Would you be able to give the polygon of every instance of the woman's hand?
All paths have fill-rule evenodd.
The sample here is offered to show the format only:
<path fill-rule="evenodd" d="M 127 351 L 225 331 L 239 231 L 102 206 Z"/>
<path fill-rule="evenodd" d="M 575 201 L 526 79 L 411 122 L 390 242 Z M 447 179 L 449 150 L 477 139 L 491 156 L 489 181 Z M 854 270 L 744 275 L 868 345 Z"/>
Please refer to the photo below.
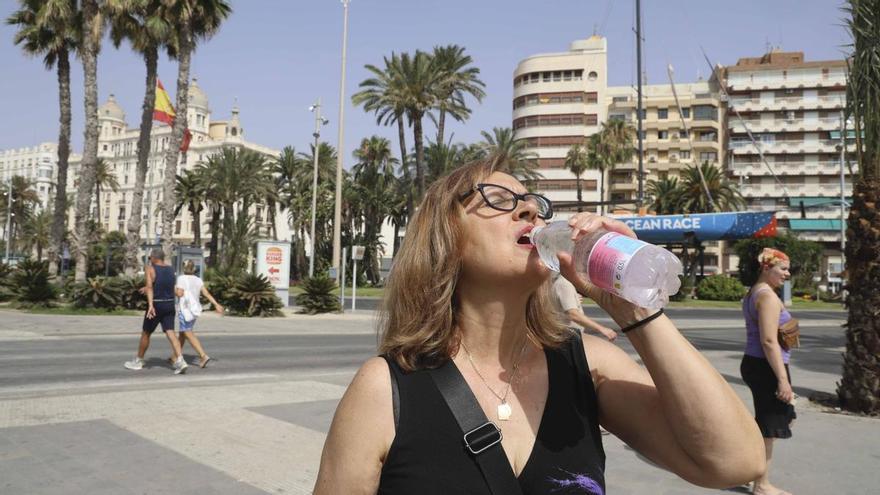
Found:
<path fill-rule="evenodd" d="M 215 306 L 215 310 L 218 314 L 223 315 L 224 315 L 224 308 L 222 305 L 216 304 Z"/>
<path fill-rule="evenodd" d="M 793 392 L 791 386 L 788 381 L 783 379 L 779 381 L 776 394 L 776 398 L 781 401 L 787 403 L 791 403 L 793 396 Z"/>
<path fill-rule="evenodd" d="M 573 284 L 580 293 L 592 299 L 604 310 L 621 326 L 625 326 L 645 318 L 649 315 L 650 311 L 639 307 L 615 295 L 605 291 L 593 285 L 584 277 L 578 274 L 570 253 L 558 253 L 560 265 L 560 273 Z M 616 232 L 633 238 L 637 238 L 634 232 L 623 222 L 591 213 L 584 212 L 577 214 L 570 218 L 568 223 L 572 228 L 572 237 L 575 241 L 596 231 L 601 228 L 612 232 Z"/>

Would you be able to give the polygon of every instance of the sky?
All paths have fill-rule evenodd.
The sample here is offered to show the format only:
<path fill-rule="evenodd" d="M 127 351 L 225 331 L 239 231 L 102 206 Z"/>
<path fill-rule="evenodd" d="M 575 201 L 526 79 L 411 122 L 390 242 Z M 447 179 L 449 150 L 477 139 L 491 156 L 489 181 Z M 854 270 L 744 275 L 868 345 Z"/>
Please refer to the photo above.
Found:
<path fill-rule="evenodd" d="M 400 51 L 431 50 L 434 45 L 457 44 L 466 47 L 488 88 L 482 103 L 472 102 L 473 115 L 467 122 L 447 122 L 446 139 L 468 143 L 480 140 L 480 130 L 511 126 L 512 73 L 519 61 L 534 54 L 567 51 L 570 42 L 597 33 L 608 38 L 608 85 L 635 85 L 634 0 L 352 0 L 350 5 L 345 114 L 345 167 L 352 165 L 351 153 L 362 139 L 375 134 L 389 138 L 397 151 L 396 128 L 378 126 L 373 116 L 350 104 L 350 97 L 368 75 L 364 64 L 382 65 L 383 56 Z M 236 100 L 246 140 L 277 149 L 292 145 L 299 151 L 308 151 L 315 122 L 307 107 L 321 97 L 324 114 L 331 122 L 322 129 L 322 139 L 337 146 L 343 10 L 340 0 L 232 0 L 233 13 L 216 36 L 200 45 L 194 55 L 191 73 L 208 96 L 214 121 L 227 119 Z M 643 0 L 643 56 L 648 83 L 666 83 L 666 64 L 673 64 L 677 83 L 685 83 L 708 77 L 710 70 L 702 54 L 701 47 L 713 62 L 729 66 L 742 57 L 761 56 L 770 45 L 788 51 L 804 51 L 806 60 L 842 59 L 849 43 L 839 0 Z M 15 29 L 2 23 L 0 33 L 0 150 L 58 140 L 58 103 L 56 74 L 44 68 L 41 59 L 29 58 L 11 42 Z M 99 102 L 103 103 L 111 92 L 124 109 L 129 126 L 137 126 L 144 89 L 144 64 L 126 44 L 117 50 L 106 39 L 98 63 Z M 82 70 L 79 61 L 72 62 L 73 127 L 72 134 L 74 152 L 82 152 L 83 130 Z M 174 99 L 177 65 L 163 57 L 158 73 Z M 19 3 L 14 0 L 0 0 L 0 16 L 7 17 Z M 425 135 L 430 138 L 436 132 L 432 123 L 425 122 Z"/>

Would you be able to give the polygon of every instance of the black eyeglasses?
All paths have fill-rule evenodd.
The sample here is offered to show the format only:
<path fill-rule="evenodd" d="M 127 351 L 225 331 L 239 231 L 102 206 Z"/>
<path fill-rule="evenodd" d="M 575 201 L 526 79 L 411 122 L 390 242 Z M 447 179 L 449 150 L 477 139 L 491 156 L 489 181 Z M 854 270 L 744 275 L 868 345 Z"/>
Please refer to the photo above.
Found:
<path fill-rule="evenodd" d="M 499 211 L 509 212 L 515 210 L 520 200 L 535 205 L 537 210 L 537 216 L 542 219 L 546 220 L 551 218 L 553 214 L 552 202 L 542 195 L 531 193 L 519 194 L 503 186 L 485 183 L 480 183 L 467 192 L 461 195 L 459 199 L 463 202 L 476 191 L 479 191 L 487 206 Z"/>

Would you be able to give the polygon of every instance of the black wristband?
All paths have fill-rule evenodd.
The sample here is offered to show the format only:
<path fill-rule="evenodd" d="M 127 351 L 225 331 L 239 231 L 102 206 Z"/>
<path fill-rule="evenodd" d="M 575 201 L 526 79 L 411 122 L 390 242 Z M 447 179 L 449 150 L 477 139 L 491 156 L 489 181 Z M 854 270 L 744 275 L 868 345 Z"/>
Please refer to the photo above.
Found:
<path fill-rule="evenodd" d="M 655 313 L 643 319 L 625 327 L 621 329 L 621 333 L 626 333 L 650 322 L 657 318 L 665 312 L 662 308 Z"/>

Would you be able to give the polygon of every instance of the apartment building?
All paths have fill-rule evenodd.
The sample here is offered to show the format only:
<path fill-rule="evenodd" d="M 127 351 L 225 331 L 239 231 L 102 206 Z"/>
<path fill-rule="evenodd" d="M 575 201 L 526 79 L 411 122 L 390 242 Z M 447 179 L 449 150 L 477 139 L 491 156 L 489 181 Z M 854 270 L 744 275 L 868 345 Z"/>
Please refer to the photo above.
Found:
<path fill-rule="evenodd" d="M 848 197 L 852 189 L 848 167 L 841 167 L 841 127 L 846 98 L 846 64 L 844 60 L 806 61 L 802 52 L 785 52 L 774 50 L 760 57 L 742 58 L 735 65 L 724 68 L 725 87 L 729 96 L 727 118 L 728 149 L 728 171 L 738 183 L 751 211 L 776 211 L 780 226 L 786 227 L 803 239 L 823 243 L 828 272 L 841 272 L 840 242 L 841 236 L 840 220 L 841 170 L 844 175 L 843 192 Z"/>
<path fill-rule="evenodd" d="M 46 142 L 35 146 L 4 150 L 0 150 L 0 181 L 4 185 L 14 176 L 21 176 L 32 182 L 33 188 L 37 193 L 40 199 L 38 209 L 45 208 L 52 201 L 54 194 L 54 188 L 57 178 L 57 143 Z"/>
<path fill-rule="evenodd" d="M 125 113 L 112 94 L 99 108 L 99 134 L 98 157 L 108 163 L 119 184 L 118 191 L 102 190 L 99 222 L 105 230 L 125 232 L 136 175 L 139 128 L 127 126 Z M 178 173 L 195 166 L 226 147 L 234 146 L 254 150 L 273 157 L 279 156 L 280 152 L 245 140 L 238 107 L 233 106 L 229 120 L 213 120 L 208 98 L 194 78 L 190 84 L 187 120 L 192 139 L 187 153 L 181 155 Z M 157 236 L 157 226 L 161 224 L 161 204 L 166 153 L 171 139 L 171 126 L 154 121 L 151 135 L 149 160 L 143 200 L 143 216 L 141 238 L 154 241 Z M 175 221 L 172 237 L 177 243 L 190 244 L 194 239 L 194 220 L 187 209 L 182 209 Z M 255 205 L 252 213 L 261 235 L 269 234 L 268 215 L 265 206 Z M 71 159 L 70 177 L 77 178 L 81 166 L 81 158 Z M 75 197 L 78 192 L 75 180 L 70 180 L 68 188 L 70 203 L 75 205 Z M 208 216 L 204 211 L 200 219 L 203 243 L 208 231 Z M 286 222 L 278 222 L 279 238 L 288 237 Z M 69 225 L 73 225 L 75 210 L 70 208 Z M 93 216 L 97 209 L 93 199 Z"/>
<path fill-rule="evenodd" d="M 576 201 L 576 177 L 564 167 L 565 157 L 573 144 L 584 144 L 588 136 L 598 132 L 607 115 L 606 95 L 607 87 L 607 52 L 606 39 L 599 36 L 593 36 L 588 39 L 574 41 L 567 52 L 533 55 L 521 61 L 514 72 L 513 127 L 517 140 L 526 140 L 526 146 L 537 154 L 540 171 L 544 178 L 536 187 L 558 204 L 560 213 L 565 216 L 576 208 L 566 207 L 565 203 Z M 587 171 L 580 177 L 584 201 L 598 201 L 598 171 Z"/>

